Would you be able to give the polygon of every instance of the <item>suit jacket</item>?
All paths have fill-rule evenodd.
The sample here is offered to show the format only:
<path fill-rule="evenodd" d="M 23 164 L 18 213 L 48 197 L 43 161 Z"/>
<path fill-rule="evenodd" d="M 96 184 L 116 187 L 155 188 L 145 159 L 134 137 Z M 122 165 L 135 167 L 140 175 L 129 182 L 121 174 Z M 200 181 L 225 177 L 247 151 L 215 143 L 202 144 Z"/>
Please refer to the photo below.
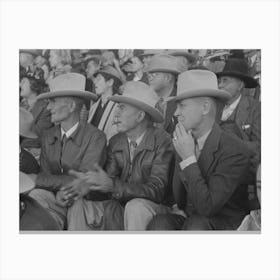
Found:
<path fill-rule="evenodd" d="M 113 197 L 124 202 L 134 198 L 144 198 L 158 203 L 163 201 L 168 183 L 170 171 L 171 160 L 173 156 L 173 149 L 170 136 L 162 129 L 150 127 L 146 132 L 139 146 L 135 149 L 133 161 L 130 164 L 130 156 L 127 136 L 123 133 L 120 133 L 112 137 L 109 142 L 108 151 L 108 158 L 106 166 L 106 169 L 109 175 L 113 178 L 114 186 Z"/>
<path fill-rule="evenodd" d="M 41 168 L 36 180 L 36 186 L 42 188 L 47 189 L 52 191 L 56 191 L 66 184 L 72 181 L 75 177 L 68 175 L 68 171 L 71 169 L 82 172 L 93 170 L 94 164 L 97 163 L 101 166 L 104 165 L 106 157 L 106 138 L 104 133 L 96 128 L 89 124 L 82 124 L 80 123 L 77 129 L 67 140 L 62 153 L 61 140 L 61 129 L 59 125 L 55 126 L 44 132 L 42 138 L 42 142 L 40 160 L 40 166 Z"/>
<path fill-rule="evenodd" d="M 177 106 L 175 102 L 171 101 L 167 103 L 167 105 L 165 117 L 164 125 L 163 127 L 165 131 L 166 131 L 172 136 L 175 129 L 177 123 L 177 119 L 174 116 L 174 114 L 176 110 Z M 170 96 L 175 96 L 176 94 L 176 88 L 175 86 Z"/>
<path fill-rule="evenodd" d="M 220 129 L 218 125 L 214 124 L 213 128 L 206 141 L 197 163 L 194 163 L 181 170 L 179 164 L 180 159 L 177 158 L 173 183 L 173 190 L 176 202 L 181 209 L 185 209 L 188 215 L 197 214 L 213 218 L 217 221 L 221 221 L 221 225 L 217 225 L 218 229 L 236 229 L 248 212 L 247 175 L 249 170 L 251 152 L 243 142 Z"/>
<path fill-rule="evenodd" d="M 98 128 L 99 129 L 105 133 L 108 141 L 109 141 L 110 138 L 116 134 L 117 134 L 117 126 L 113 124 L 114 114 L 115 116 L 115 111 L 117 107 L 117 104 L 114 102 L 110 101 L 109 100 L 106 108 L 99 123 Z M 94 115 L 98 106 L 101 101 L 101 99 L 98 100 L 100 101 L 95 102 L 91 107 L 89 113 L 88 119 L 88 123 L 90 123 L 91 122 Z"/>
<path fill-rule="evenodd" d="M 237 126 L 239 131 L 238 135 L 250 149 L 256 153 L 257 161 L 259 164 L 261 153 L 261 103 L 258 101 L 248 96 L 242 95 L 242 96 L 238 105 L 233 113 L 226 122 L 235 122 Z M 233 133 L 238 134 L 234 132 L 234 130 Z"/>
<path fill-rule="evenodd" d="M 39 173 L 40 168 L 39 165 L 36 160 L 31 153 L 30 153 L 22 148 L 20 152 L 20 171 L 25 173 L 28 174 L 35 174 Z"/>

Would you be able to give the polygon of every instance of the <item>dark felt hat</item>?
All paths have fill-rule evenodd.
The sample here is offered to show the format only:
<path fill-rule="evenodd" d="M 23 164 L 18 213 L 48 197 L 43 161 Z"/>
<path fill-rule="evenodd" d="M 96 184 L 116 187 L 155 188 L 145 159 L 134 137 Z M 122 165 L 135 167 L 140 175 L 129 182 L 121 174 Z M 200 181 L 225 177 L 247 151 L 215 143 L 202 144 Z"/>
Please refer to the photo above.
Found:
<path fill-rule="evenodd" d="M 258 84 L 258 83 L 255 79 L 251 77 L 249 73 L 249 69 L 248 65 L 245 60 L 241 59 L 233 58 L 232 59 L 228 59 L 225 64 L 223 71 L 221 72 L 216 73 L 217 77 L 227 76 L 232 77 L 238 78 L 244 82 L 245 86 L 245 88 L 255 88 Z"/>

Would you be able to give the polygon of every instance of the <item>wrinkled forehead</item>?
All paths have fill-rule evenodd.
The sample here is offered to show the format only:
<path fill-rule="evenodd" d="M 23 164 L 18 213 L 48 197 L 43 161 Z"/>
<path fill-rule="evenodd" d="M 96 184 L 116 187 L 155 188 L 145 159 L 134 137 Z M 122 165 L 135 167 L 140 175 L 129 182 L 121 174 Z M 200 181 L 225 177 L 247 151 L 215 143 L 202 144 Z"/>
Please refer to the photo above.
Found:
<path fill-rule="evenodd" d="M 135 113 L 141 110 L 135 106 L 132 105 L 127 103 L 121 103 L 121 102 L 117 104 L 118 108 L 123 110 L 131 112 L 135 112 Z"/>

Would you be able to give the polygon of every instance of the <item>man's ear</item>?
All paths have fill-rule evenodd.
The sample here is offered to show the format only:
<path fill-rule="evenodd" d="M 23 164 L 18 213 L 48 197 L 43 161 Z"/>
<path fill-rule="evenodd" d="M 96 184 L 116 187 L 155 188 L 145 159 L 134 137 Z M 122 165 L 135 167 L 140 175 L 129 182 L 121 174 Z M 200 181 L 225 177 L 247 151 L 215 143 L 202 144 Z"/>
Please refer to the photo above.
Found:
<path fill-rule="evenodd" d="M 114 80 L 113 79 L 109 79 L 107 82 L 107 83 L 111 88 L 113 86 L 114 82 Z"/>
<path fill-rule="evenodd" d="M 143 111 L 140 111 L 139 110 L 137 119 L 138 123 L 139 123 L 144 120 L 144 119 L 146 115 L 147 114 Z"/>
<path fill-rule="evenodd" d="M 211 100 L 208 98 L 204 98 L 203 103 L 203 107 L 202 114 L 205 115 L 206 115 L 210 112 L 211 108 Z"/>
<path fill-rule="evenodd" d="M 74 100 L 70 100 L 72 101 L 69 103 L 71 113 L 75 111 L 76 110 L 76 106 L 77 106 L 75 101 Z"/>

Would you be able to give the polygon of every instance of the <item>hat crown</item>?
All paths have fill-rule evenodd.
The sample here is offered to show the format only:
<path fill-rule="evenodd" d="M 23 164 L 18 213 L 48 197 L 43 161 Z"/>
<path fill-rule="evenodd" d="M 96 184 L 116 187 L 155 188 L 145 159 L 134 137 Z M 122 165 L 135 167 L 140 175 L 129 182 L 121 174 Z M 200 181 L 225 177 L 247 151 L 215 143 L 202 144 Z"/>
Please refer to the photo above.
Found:
<path fill-rule="evenodd" d="M 237 59 L 232 58 L 227 60 L 224 67 L 223 72 L 233 72 L 240 73 L 245 75 L 249 75 L 249 69 L 248 65 L 245 60 L 241 59 Z"/>
<path fill-rule="evenodd" d="M 179 67 L 178 64 L 178 60 L 173 56 L 166 54 L 158 54 L 153 56 L 147 68 L 147 71 L 150 72 L 168 72 L 173 73 L 175 72 L 180 73 Z"/>
<path fill-rule="evenodd" d="M 84 91 L 85 89 L 86 79 L 82 74 L 74 73 L 66 73 L 68 74 L 63 74 L 56 77 L 49 82 L 49 87 L 51 92 L 56 91 L 68 91 L 66 90 L 73 91 L 75 90 L 80 91 Z"/>
<path fill-rule="evenodd" d="M 139 81 L 135 82 L 136 81 L 130 81 L 125 84 L 124 91 L 122 95 L 122 96 L 133 99 L 146 104 L 154 108 L 155 108 L 156 105 L 159 99 L 157 95 L 153 89 L 148 85 L 144 83 Z"/>
<path fill-rule="evenodd" d="M 212 90 L 217 90 L 218 88 L 218 84 L 216 76 L 213 72 L 205 70 L 190 70 L 182 73 L 178 76 L 177 91 L 177 95 L 192 91 L 205 90 L 214 89 Z"/>

